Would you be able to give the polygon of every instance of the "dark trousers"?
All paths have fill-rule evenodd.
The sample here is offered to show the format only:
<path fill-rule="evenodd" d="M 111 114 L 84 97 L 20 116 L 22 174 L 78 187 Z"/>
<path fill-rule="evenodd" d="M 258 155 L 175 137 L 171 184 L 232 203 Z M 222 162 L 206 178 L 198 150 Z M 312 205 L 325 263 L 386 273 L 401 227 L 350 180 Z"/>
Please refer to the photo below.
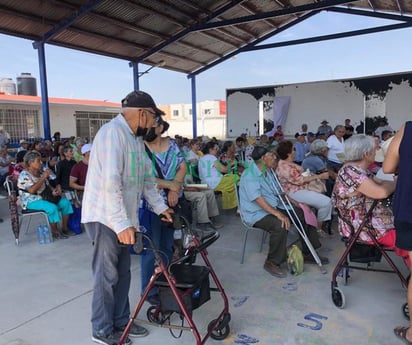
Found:
<path fill-rule="evenodd" d="M 279 265 L 286 261 L 287 253 L 286 245 L 287 243 L 287 231 L 281 227 L 281 223 L 274 215 L 267 215 L 253 225 L 266 231 L 270 234 L 269 245 L 269 251 L 267 256 L 267 260 L 271 261 L 277 265 Z M 321 245 L 318 234 L 315 228 L 306 224 L 303 211 L 299 207 L 294 207 L 295 212 L 299 219 L 310 242 L 314 249 L 318 249 Z M 305 256 L 310 254 L 310 251 L 303 239 L 301 237 L 302 252 Z M 278 210 L 287 215 L 286 210 Z"/>
<path fill-rule="evenodd" d="M 130 259 L 129 246 L 120 246 L 118 242 L 116 233 L 106 226 L 97 222 L 85 223 L 85 228 L 89 238 L 94 242 L 93 251 L 92 268 L 94 281 L 93 285 L 92 308 L 92 314 L 91 318 L 93 335 L 106 336 L 111 334 L 114 328 L 122 328 L 127 324 L 130 314 L 129 299 L 128 297 L 131 277 L 130 266 Z"/>
<path fill-rule="evenodd" d="M 317 249 L 321 247 L 321 243 L 318 236 L 317 229 L 312 226 L 306 224 L 304 217 L 304 213 L 302 209 L 294 206 L 294 210 L 300 221 L 304 229 L 303 229 L 307 236 L 310 242 L 314 249 Z M 306 243 L 301 237 L 301 240 L 302 252 L 305 256 L 310 254 L 310 251 L 306 244 Z M 280 210 L 285 214 L 287 214 L 287 212 L 283 210 Z"/>
<path fill-rule="evenodd" d="M 275 216 L 271 215 L 267 215 L 253 225 L 266 231 L 270 234 L 269 243 L 269 251 L 267 256 L 267 260 L 272 262 L 277 265 L 279 265 L 286 261 L 287 230 L 286 230 L 281 227 L 281 223 Z"/>

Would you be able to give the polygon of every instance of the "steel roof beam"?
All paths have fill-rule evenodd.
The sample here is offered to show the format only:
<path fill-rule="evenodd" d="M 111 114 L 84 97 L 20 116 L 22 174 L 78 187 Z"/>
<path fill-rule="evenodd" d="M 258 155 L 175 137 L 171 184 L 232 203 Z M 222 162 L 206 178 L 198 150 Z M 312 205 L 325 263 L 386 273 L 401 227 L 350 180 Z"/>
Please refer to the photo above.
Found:
<path fill-rule="evenodd" d="M 81 29 L 72 26 L 66 30 L 82 34 L 89 37 L 94 37 L 98 39 L 103 39 L 109 41 L 120 42 L 143 50 L 147 50 L 149 48 L 146 46 L 140 45 L 134 42 L 122 40 L 118 38 L 115 38 L 98 33 L 95 33 Z M 102 50 L 98 51 L 95 49 L 89 49 L 85 47 L 81 47 L 73 45 L 67 42 L 50 41 L 47 43 L 55 45 L 74 49 L 97 54 L 118 58 L 130 61 L 130 57 L 121 55 L 111 54 Z M 12 13 L 22 18 L 52 26 L 56 25 L 56 22 L 44 18 L 38 17 L 24 13 L 20 12 L 13 11 Z M 158 52 L 162 55 L 167 56 L 173 58 L 181 59 L 184 57 L 172 53 L 164 52 Z M 185 55 L 185 59 L 194 63 L 204 66 L 206 63 L 186 57 Z M 0 12 L 10 14 L 10 10 L 0 6 Z M 23 36 L 14 34 L 13 35 L 22 37 L 23 38 L 27 38 L 27 36 Z M 38 38 L 33 37 L 32 40 L 38 40 Z M 6 33 L 8 31 L 2 30 Z"/>
<path fill-rule="evenodd" d="M 396 0 L 397 5 L 400 13 L 402 16 L 403 11 L 404 13 L 403 6 L 401 0 Z"/>
<path fill-rule="evenodd" d="M 167 36 L 145 28 L 140 27 L 113 17 L 94 12 L 90 12 L 89 15 L 99 19 L 129 30 L 130 30 L 150 36 L 155 37 L 163 41 L 168 39 L 174 36 Z M 220 55 L 212 51 L 204 49 L 199 48 L 199 47 L 189 43 L 183 42 L 177 42 L 180 44 L 191 49 L 195 49 L 204 51 L 212 55 L 219 57 Z M 77 9 L 74 5 L 65 1 L 61 1 L 53 0 L 53 2 L 57 5 L 72 9 Z M 143 10 L 147 11 L 153 14 L 153 10 L 143 7 Z M 176 25 L 182 26 L 182 25 L 173 20 L 173 23 L 178 24 Z M 171 17 L 167 17 L 169 21 Z"/>
<path fill-rule="evenodd" d="M 173 36 L 173 37 L 160 44 L 139 57 L 136 62 L 142 62 L 146 58 L 158 52 L 166 46 L 179 40 L 185 36 L 193 31 L 193 28 L 197 27 L 200 23 L 196 23 Z M 244 1 L 245 0 L 233 0 L 228 4 L 216 11 L 201 20 L 207 22 L 211 20 Z"/>
<path fill-rule="evenodd" d="M 42 38 L 37 42 L 33 42 L 33 46 L 36 50 L 40 43 L 47 43 L 51 39 L 57 34 L 63 31 L 69 27 L 77 20 L 88 13 L 94 8 L 98 5 L 105 0 L 90 0 L 88 3 L 82 6 L 72 14 L 66 18 L 61 21 L 50 30 L 42 36 Z"/>
<path fill-rule="evenodd" d="M 276 17 L 298 13 L 316 10 L 321 10 L 333 6 L 341 5 L 353 2 L 356 0 L 324 0 L 318 2 L 287 8 L 282 9 L 259 14 L 241 17 L 218 22 L 200 24 L 192 31 L 200 31 L 213 29 L 221 27 L 228 26 L 237 25 L 254 21 L 258 21 L 271 18 Z"/>
<path fill-rule="evenodd" d="M 253 51 L 267 49 L 289 46 L 323 41 L 342 38 L 362 35 L 381 32 L 412 27 L 412 21 L 407 23 L 402 23 L 389 25 L 370 28 L 350 31 L 328 35 L 324 35 L 308 38 L 288 41 L 268 44 L 263 45 L 240 48 L 240 52 Z"/>
<path fill-rule="evenodd" d="M 392 20 L 407 22 L 412 22 L 412 16 L 409 16 L 399 15 L 383 12 L 370 11 L 366 10 L 357 9 L 341 7 L 333 7 L 325 9 L 325 11 L 348 14 L 353 15 L 358 15 L 377 18 Z"/>
<path fill-rule="evenodd" d="M 193 4 L 193 3 L 187 0 L 179 0 L 179 2 L 187 6 L 192 8 L 197 11 L 201 13 L 205 13 L 208 15 L 212 14 L 212 11 L 209 11 L 209 10 Z M 245 34 L 246 34 L 253 38 L 256 38 L 256 35 L 252 34 L 250 31 L 243 28 L 237 28 L 237 29 Z M 217 29 L 220 33 L 227 34 L 228 34 L 226 30 L 222 29 Z M 216 17 L 216 19 L 221 19 L 218 17 Z M 242 4 L 239 5 L 243 6 Z M 184 14 L 188 15 L 187 13 Z"/>
<path fill-rule="evenodd" d="M 321 11 L 311 11 L 301 16 L 297 19 L 265 35 L 251 43 L 234 51 L 215 61 L 210 63 L 206 66 L 199 69 L 187 75 L 188 79 L 195 75 L 197 75 L 213 67 L 234 56 L 242 52 L 245 47 L 253 46 L 288 29 L 305 20 L 319 13 Z"/>
<path fill-rule="evenodd" d="M 376 9 L 376 5 L 374 0 L 368 0 L 368 2 L 372 9 L 373 10 L 375 11 Z"/>

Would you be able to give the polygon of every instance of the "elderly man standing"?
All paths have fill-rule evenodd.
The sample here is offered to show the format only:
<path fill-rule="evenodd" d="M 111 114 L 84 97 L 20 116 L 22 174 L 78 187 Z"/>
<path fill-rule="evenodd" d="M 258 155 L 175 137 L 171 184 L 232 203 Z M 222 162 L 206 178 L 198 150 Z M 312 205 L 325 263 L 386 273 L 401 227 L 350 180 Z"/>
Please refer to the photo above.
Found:
<path fill-rule="evenodd" d="M 151 96 L 143 91 L 133 91 L 123 99 L 121 113 L 109 122 L 100 128 L 94 140 L 89 161 L 88 173 L 83 198 L 82 219 L 87 233 L 93 242 L 93 254 L 92 267 L 94 279 L 92 306 L 92 339 L 95 343 L 112 345 L 117 344 L 129 319 L 130 309 L 128 295 L 131 281 L 129 247 L 124 245 L 135 244 L 135 233 L 138 228 L 137 209 L 142 194 L 152 207 L 155 213 L 164 215 L 168 222 L 172 222 L 171 212 L 158 191 L 151 173 L 151 165 L 146 157 L 142 137 L 153 133 L 156 121 L 164 114 L 155 104 Z M 148 335 L 148 330 L 134 323 L 129 332 L 130 337 L 140 337 Z M 126 338 L 124 344 L 131 344 L 130 338 Z"/>

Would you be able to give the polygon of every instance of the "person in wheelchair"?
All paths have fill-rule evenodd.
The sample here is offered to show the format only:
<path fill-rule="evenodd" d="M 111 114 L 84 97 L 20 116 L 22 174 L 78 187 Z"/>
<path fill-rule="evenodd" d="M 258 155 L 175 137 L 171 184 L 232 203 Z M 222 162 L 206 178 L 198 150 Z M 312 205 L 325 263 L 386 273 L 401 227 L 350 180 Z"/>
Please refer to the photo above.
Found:
<path fill-rule="evenodd" d="M 358 229 L 371 205 L 375 199 L 385 199 L 391 196 L 395 189 L 396 181 L 385 181 L 377 178 L 367 168 L 374 162 L 376 149 L 373 137 L 362 134 L 351 136 L 345 143 L 345 153 L 346 161 L 339 171 L 336 180 L 332 195 L 332 202 L 339 212 L 339 230 L 341 235 L 348 238 L 351 236 L 351 228 L 349 224 L 352 224 L 354 229 Z M 383 202 L 379 202 L 373 210 L 370 223 L 369 221 L 366 225 L 381 245 L 386 248 L 393 248 L 396 254 L 402 257 L 408 266 L 410 266 L 408 252 L 395 247 L 395 242 L 396 236 L 395 232 L 394 219 L 391 207 Z M 365 229 L 360 234 L 359 238 L 361 242 L 373 244 L 372 240 Z"/>

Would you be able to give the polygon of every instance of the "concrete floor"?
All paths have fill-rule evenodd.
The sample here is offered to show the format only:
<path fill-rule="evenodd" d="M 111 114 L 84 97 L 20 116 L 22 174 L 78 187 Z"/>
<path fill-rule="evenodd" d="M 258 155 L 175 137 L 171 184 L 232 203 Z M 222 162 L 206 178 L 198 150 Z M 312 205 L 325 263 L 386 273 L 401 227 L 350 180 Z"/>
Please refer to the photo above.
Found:
<path fill-rule="evenodd" d="M 331 345 L 402 344 L 393 334 L 393 327 L 407 324 L 400 308 L 405 301 L 405 291 L 396 275 L 361 271 L 353 271 L 348 285 L 344 286 L 341 278 L 337 281 L 346 298 L 346 309 L 337 309 L 331 301 L 330 282 L 333 269 L 344 248 L 337 235 L 322 240 L 323 246 L 319 253 L 329 257 L 328 274 L 321 274 L 317 266 L 305 264 L 305 272 L 299 276 L 292 276 L 282 279 L 274 278 L 262 269 L 268 245 L 259 253 L 260 232 L 250 233 L 244 265 L 240 264 L 243 230 L 239 217 L 229 211 L 220 217 L 226 225 L 221 231 L 221 238 L 209 248 L 209 258 L 228 296 L 232 318 L 229 337 L 222 341 L 208 339 L 207 344 L 314 345 Z M 35 229 L 39 220 L 33 219 L 30 231 L 26 235 L 24 222 L 19 246 L 15 245 L 8 215 L 8 200 L 0 200 L 0 216 L 5 220 L 0 225 L 0 260 L 1 264 L 0 283 L 0 345 L 82 345 L 92 344 L 91 338 L 90 311 L 92 279 L 90 266 L 91 243 L 85 234 L 46 245 L 38 245 Z M 196 344 L 192 332 L 184 332 L 180 339 L 173 338 L 169 330 L 149 325 L 150 336 L 135 340 L 134 344 L 174 345 Z M 207 325 L 222 309 L 222 300 L 219 294 L 212 293 L 212 299 L 193 313 L 195 323 L 202 335 L 206 332 Z M 131 305 L 133 309 L 139 297 L 139 256 L 134 256 L 132 262 L 132 286 L 130 292 Z M 139 316 L 144 319 L 148 305 L 145 304 Z M 395 262 L 405 272 L 405 267 L 399 259 L 395 257 Z M 378 265 L 386 266 L 384 262 Z"/>

